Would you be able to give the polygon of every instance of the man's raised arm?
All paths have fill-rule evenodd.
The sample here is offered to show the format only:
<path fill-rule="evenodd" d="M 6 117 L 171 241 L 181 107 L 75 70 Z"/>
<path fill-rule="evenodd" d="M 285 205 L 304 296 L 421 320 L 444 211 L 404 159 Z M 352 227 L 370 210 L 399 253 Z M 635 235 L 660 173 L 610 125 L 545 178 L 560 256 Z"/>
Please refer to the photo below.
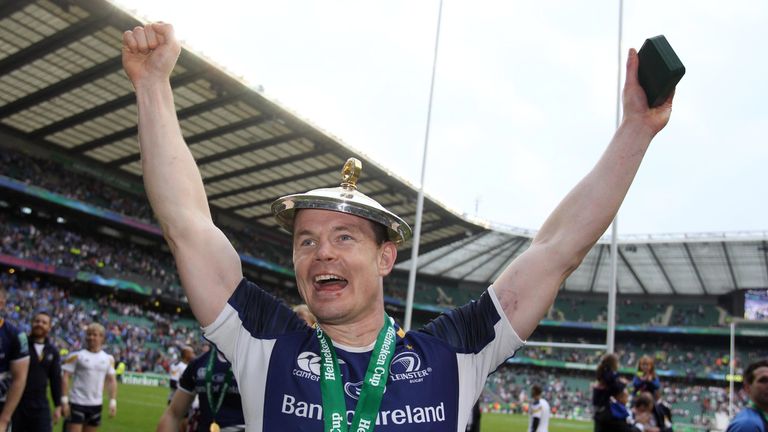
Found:
<path fill-rule="evenodd" d="M 201 176 L 192 155 L 183 139 L 177 117 L 169 78 L 181 50 L 180 44 L 175 38 L 172 26 L 166 23 L 154 23 L 125 32 L 123 36 L 123 66 L 134 87 L 137 98 L 139 139 L 144 181 L 150 203 L 161 225 L 164 235 L 175 258 L 181 281 L 193 312 L 201 325 L 206 326 L 214 321 L 242 277 L 242 271 L 239 256 L 225 236 L 213 223 Z"/>
<path fill-rule="evenodd" d="M 623 98 L 624 117 L 611 142 L 594 168 L 567 195 L 548 218 L 533 240 L 531 246 L 508 266 L 494 283 L 494 289 L 506 314 L 515 330 L 523 340 L 527 339 L 551 306 L 562 283 L 569 274 L 574 271 L 614 218 L 633 180 L 651 140 L 668 123 L 672 106 L 672 96 L 663 104 L 655 108 L 648 108 L 645 94 L 637 79 L 638 59 L 637 53 L 633 48 L 629 54 Z"/>

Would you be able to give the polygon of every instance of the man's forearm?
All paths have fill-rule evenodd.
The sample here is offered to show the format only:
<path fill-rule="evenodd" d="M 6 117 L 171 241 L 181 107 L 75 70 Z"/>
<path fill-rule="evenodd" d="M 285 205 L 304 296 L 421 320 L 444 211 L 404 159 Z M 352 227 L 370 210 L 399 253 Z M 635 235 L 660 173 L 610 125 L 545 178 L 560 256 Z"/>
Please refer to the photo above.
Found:
<path fill-rule="evenodd" d="M 522 339 L 526 339 L 533 331 L 552 304 L 563 281 L 580 263 L 614 218 L 628 190 L 652 136 L 641 127 L 626 121 L 616 132 L 610 144 L 596 165 L 569 193 L 551 214 L 533 240 L 531 246 L 506 269 L 494 283 L 497 296 L 513 328 Z"/>
<path fill-rule="evenodd" d="M 2 411 L 0 414 L 0 419 L 10 422 L 10 420 L 22 397 L 26 383 L 26 374 L 23 380 L 14 378 L 7 394 L 5 403 Z"/>
<path fill-rule="evenodd" d="M 167 410 L 162 416 L 159 422 L 157 427 L 156 432 L 179 432 L 180 421 Z"/>
<path fill-rule="evenodd" d="M 117 382 L 116 377 L 115 375 L 111 375 L 107 383 L 108 391 L 110 399 L 115 400 L 116 400 L 117 396 Z"/>
<path fill-rule="evenodd" d="M 54 355 L 53 364 L 49 370 L 49 376 L 51 396 L 56 407 L 61 405 L 62 388 L 61 375 L 60 357 L 58 355 Z"/>
<path fill-rule="evenodd" d="M 158 82 L 152 82 L 137 87 L 136 92 L 139 116 L 138 127 L 144 181 L 148 197 L 154 211 L 167 234 L 167 229 L 177 229 L 185 226 L 190 217 L 203 217 L 210 221 L 210 212 L 201 176 L 192 155 L 183 139 L 175 110 L 172 90 L 168 80 Z"/>
<path fill-rule="evenodd" d="M 562 201 L 544 224 L 534 239 L 534 243 L 547 243 L 556 245 L 563 256 L 578 262 L 582 259 L 611 223 L 618 211 L 640 166 L 643 157 L 654 135 L 641 123 L 624 121 L 617 130 L 610 144 L 596 165 Z"/>
<path fill-rule="evenodd" d="M 62 398 L 68 396 L 68 392 L 69 378 L 70 374 L 66 372 L 63 372 L 61 378 L 61 392 Z"/>

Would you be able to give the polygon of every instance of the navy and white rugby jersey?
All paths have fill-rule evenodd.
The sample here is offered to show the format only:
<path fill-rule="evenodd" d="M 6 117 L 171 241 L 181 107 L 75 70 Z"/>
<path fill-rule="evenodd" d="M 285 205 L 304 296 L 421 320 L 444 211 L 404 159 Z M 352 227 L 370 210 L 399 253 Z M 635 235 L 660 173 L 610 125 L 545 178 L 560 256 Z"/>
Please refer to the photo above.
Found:
<path fill-rule="evenodd" d="M 473 405 L 481 392 L 488 374 L 523 345 L 506 318 L 491 286 L 479 299 L 441 316 L 420 330 L 406 333 L 399 329 L 387 385 L 376 421 L 375 431 L 438 431 L 463 432 Z M 205 334 L 232 363 L 235 377 L 239 384 L 247 430 L 254 432 L 283 430 L 298 431 L 319 431 L 323 429 L 322 404 L 320 385 L 320 349 L 314 330 L 308 326 L 285 305 L 244 278 L 215 322 L 204 328 Z M 373 347 L 353 348 L 334 343 L 343 378 L 348 417 L 351 421 Z"/>
<path fill-rule="evenodd" d="M 202 432 L 208 431 L 213 420 L 210 402 L 207 395 L 206 380 L 207 369 L 210 357 L 215 350 L 214 348 L 191 361 L 179 379 L 178 389 L 189 394 L 197 394 L 199 398 L 200 414 L 197 431 Z M 223 429 L 232 426 L 244 426 L 244 421 L 237 381 L 233 379 L 228 388 L 215 419 L 218 425 Z M 226 360 L 217 356 L 213 365 L 211 390 L 214 404 L 218 403 L 230 365 Z"/>
<path fill-rule="evenodd" d="M 9 389 L 12 382 L 11 363 L 29 357 L 29 350 L 27 336 L 25 333 L 21 332 L 14 326 L 0 317 L 0 403 L 4 403 Z"/>

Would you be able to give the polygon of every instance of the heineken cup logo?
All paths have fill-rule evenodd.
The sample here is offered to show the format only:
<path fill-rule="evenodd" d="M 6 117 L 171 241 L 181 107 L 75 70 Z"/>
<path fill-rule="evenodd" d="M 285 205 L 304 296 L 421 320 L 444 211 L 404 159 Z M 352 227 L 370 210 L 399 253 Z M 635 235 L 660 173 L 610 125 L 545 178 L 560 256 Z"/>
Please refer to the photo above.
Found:
<path fill-rule="evenodd" d="M 381 350 L 376 360 L 376 366 L 369 382 L 372 385 L 377 386 L 381 384 L 382 378 L 387 371 L 385 366 L 387 359 L 391 352 L 393 342 L 395 333 L 394 329 L 390 326 L 385 336 L 385 338 L 382 344 Z"/>
<path fill-rule="evenodd" d="M 332 425 L 329 431 L 330 432 L 341 432 L 341 428 L 343 419 L 343 417 L 340 413 L 334 412 L 331 417 Z"/>
<path fill-rule="evenodd" d="M 335 373 L 334 369 L 333 358 L 330 347 L 324 337 L 319 338 L 321 349 L 321 353 L 323 360 L 323 371 L 324 379 L 329 380 L 335 380 Z M 318 329 L 318 333 L 322 336 L 322 331 Z"/>

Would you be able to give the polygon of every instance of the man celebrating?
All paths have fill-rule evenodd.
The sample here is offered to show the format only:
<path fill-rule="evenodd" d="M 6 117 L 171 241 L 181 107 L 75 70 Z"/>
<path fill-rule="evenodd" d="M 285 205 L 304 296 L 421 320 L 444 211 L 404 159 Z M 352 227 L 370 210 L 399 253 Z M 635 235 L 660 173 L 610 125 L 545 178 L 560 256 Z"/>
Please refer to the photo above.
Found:
<path fill-rule="evenodd" d="M 729 425 L 726 432 L 768 432 L 768 359 L 764 359 L 751 364 L 747 368 L 744 374 L 743 386 L 750 399 L 750 406 L 742 410 L 733 420 Z"/>
<path fill-rule="evenodd" d="M 26 387 L 18 407 L 13 416 L 13 427 L 15 431 L 44 432 L 52 432 L 52 424 L 58 422 L 62 415 L 61 400 L 61 375 L 60 356 L 58 350 L 48 339 L 48 335 L 51 329 L 51 316 L 45 311 L 39 311 L 34 315 L 31 325 L 31 333 L 29 338 L 32 342 L 33 351 L 31 353 Z M 46 394 L 46 389 L 50 381 L 51 396 L 55 406 L 52 422 L 49 404 Z"/>
<path fill-rule="evenodd" d="M 0 317 L 0 432 L 6 432 L 11 424 L 12 417 L 23 394 L 27 378 L 29 364 L 28 341 L 26 334 L 18 331 L 15 327 Z M 0 286 L 0 312 L 5 311 L 7 293 L 4 288 Z"/>
<path fill-rule="evenodd" d="M 100 424 L 102 407 L 103 389 L 106 383 L 110 399 L 109 406 L 109 414 L 111 418 L 116 415 L 117 403 L 116 399 L 117 391 L 116 373 L 114 367 L 115 362 L 113 357 L 102 350 L 105 338 L 105 329 L 101 324 L 91 323 L 86 330 L 86 348 L 69 354 L 64 362 L 62 380 L 62 393 L 70 395 L 62 397 L 63 414 L 67 417 L 68 432 L 95 432 Z M 68 393 L 70 376 L 72 379 L 72 387 Z"/>
<path fill-rule="evenodd" d="M 179 129 L 169 77 L 181 49 L 170 24 L 155 23 L 123 33 L 123 65 L 137 95 L 143 174 L 148 197 L 175 258 L 191 308 L 206 334 L 232 363 L 241 394 L 248 431 L 279 430 L 400 431 L 411 430 L 462 431 L 488 374 L 523 345 L 553 302 L 561 283 L 578 265 L 612 221 L 630 185 L 652 138 L 667 124 L 671 111 L 671 97 L 662 106 L 650 109 L 637 79 L 638 57 L 635 49 L 630 51 L 624 95 L 624 120 L 599 162 L 550 215 L 526 251 L 513 261 L 479 299 L 440 317 L 421 330 L 406 333 L 384 312 L 383 279 L 392 269 L 397 255 L 397 245 L 407 241 L 412 231 L 403 220 L 355 189 L 360 167 L 353 162 L 345 166 L 342 186 L 283 197 L 271 206 L 279 224 L 293 233 L 293 261 L 299 293 L 317 320 L 317 327 L 311 329 L 284 305 L 244 278 L 238 254 L 212 220 L 201 176 Z"/>

